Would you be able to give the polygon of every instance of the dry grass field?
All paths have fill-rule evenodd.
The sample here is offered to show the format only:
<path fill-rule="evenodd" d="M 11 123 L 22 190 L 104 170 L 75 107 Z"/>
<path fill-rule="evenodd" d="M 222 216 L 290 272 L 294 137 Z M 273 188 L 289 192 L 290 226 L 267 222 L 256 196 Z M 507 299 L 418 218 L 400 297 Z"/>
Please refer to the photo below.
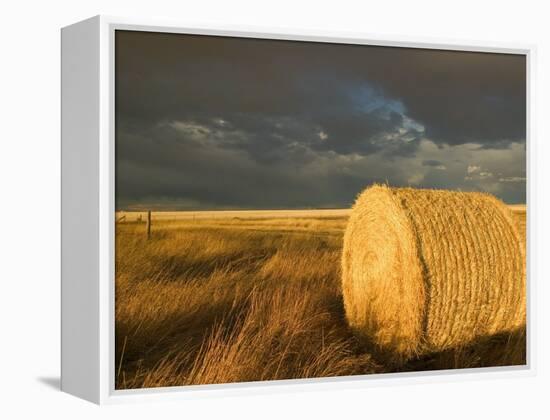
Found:
<path fill-rule="evenodd" d="M 154 213 L 151 238 L 146 238 L 144 217 L 139 213 L 117 213 L 116 244 L 116 386 L 119 389 L 351 375 L 376 373 L 525 364 L 525 331 L 485 338 L 469 345 L 419 357 L 399 365 L 391 364 L 372 352 L 366 344 L 358 342 L 347 325 L 342 299 L 340 265 L 343 235 L 350 210 L 313 210 L 309 211 L 209 212 Z M 512 209 L 519 222 L 525 224 L 525 207 Z"/>

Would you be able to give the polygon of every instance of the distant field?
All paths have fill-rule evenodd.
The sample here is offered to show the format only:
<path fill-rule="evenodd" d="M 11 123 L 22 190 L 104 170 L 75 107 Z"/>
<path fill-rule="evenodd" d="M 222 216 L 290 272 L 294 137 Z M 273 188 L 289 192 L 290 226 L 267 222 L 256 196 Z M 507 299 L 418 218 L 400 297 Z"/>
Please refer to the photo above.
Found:
<path fill-rule="evenodd" d="M 526 206 L 525 204 L 510 204 L 512 205 L 508 205 L 508 206 L 512 211 L 517 212 L 526 212 L 527 207 Z"/>
<path fill-rule="evenodd" d="M 186 220 L 209 219 L 276 219 L 287 218 L 291 219 L 296 218 L 344 218 L 349 216 L 351 209 L 308 209 L 304 210 L 232 210 L 210 211 L 152 211 L 152 220 Z M 131 211 L 120 211 L 116 213 L 117 221 L 124 216 L 124 221 L 132 221 L 145 220 L 147 212 Z M 526 204 L 515 204 L 507 206 L 515 213 L 526 214 Z"/>
<path fill-rule="evenodd" d="M 324 218 L 345 217 L 349 215 L 350 209 L 308 209 L 306 210 L 231 210 L 209 211 L 177 211 L 173 212 L 157 211 L 152 212 L 152 218 L 155 220 L 186 220 L 209 219 L 270 219 L 293 218 Z M 127 221 L 145 220 L 146 212 L 130 211 L 121 211 L 116 213 L 117 220 L 123 217 Z"/>
<path fill-rule="evenodd" d="M 132 388 L 363 374 L 384 372 L 524 364 L 525 360 L 525 335 L 490 338 L 480 345 L 424 357 L 397 368 L 374 358 L 367 348 L 358 343 L 346 324 L 340 286 L 340 255 L 349 209 L 336 210 L 184 212 L 153 212 L 152 235 L 148 241 L 145 234 L 145 214 L 129 212 L 117 213 L 117 219 L 126 216 L 116 228 L 116 340 L 117 388 Z M 520 223 L 525 223 L 525 209 L 514 207 L 514 215 Z"/>

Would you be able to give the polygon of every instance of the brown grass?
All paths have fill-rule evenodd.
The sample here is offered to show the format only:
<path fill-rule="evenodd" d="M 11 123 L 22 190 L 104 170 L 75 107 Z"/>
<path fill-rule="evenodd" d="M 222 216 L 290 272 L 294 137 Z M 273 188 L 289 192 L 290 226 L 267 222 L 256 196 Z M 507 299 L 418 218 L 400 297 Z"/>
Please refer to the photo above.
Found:
<path fill-rule="evenodd" d="M 484 337 L 516 331 L 525 327 L 525 245 L 512 215 L 506 206 L 492 196 L 485 194 L 430 190 L 392 189 L 385 186 L 374 186 L 362 193 L 355 204 L 346 230 L 342 262 L 344 299 L 347 317 L 352 328 L 382 352 L 394 354 L 400 359 L 466 346 Z"/>
<path fill-rule="evenodd" d="M 118 223 L 116 237 L 116 385 L 117 389 L 350 375 L 387 372 L 395 370 L 358 341 L 346 321 L 341 290 L 340 260 L 343 234 L 347 221 L 345 214 L 301 214 L 267 217 L 234 216 L 154 220 L 151 240 L 146 239 L 144 222 Z M 428 355 L 399 367 L 399 371 L 521 364 L 525 363 L 525 338 L 491 336 L 477 346 Z"/>

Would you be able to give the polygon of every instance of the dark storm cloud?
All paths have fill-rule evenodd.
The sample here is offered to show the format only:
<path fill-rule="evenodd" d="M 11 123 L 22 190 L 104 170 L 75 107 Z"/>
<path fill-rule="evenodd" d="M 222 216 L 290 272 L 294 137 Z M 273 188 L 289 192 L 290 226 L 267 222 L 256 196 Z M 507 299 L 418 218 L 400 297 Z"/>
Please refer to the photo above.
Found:
<path fill-rule="evenodd" d="M 443 165 L 443 164 L 441 161 L 430 159 L 427 160 L 423 160 L 421 165 L 426 166 L 437 167 Z"/>
<path fill-rule="evenodd" d="M 525 137 L 525 58 L 513 55 L 327 44 L 146 33 L 122 32 L 117 35 L 117 82 L 119 110 L 140 120 L 156 120 L 160 118 L 179 118 L 190 113 L 224 113 L 237 111 L 276 115 L 308 115 L 321 121 L 331 111 L 354 107 L 345 91 L 353 91 L 365 83 L 378 88 L 388 96 L 402 101 L 410 117 L 425 125 L 430 136 L 449 143 L 512 140 Z"/>
<path fill-rule="evenodd" d="M 225 137 L 225 132 L 215 134 L 198 130 L 191 134 L 193 124 L 160 124 L 141 134 L 129 134 L 123 130 L 117 139 L 117 150 L 124 150 L 123 154 L 117 152 L 117 197 L 119 208 L 145 200 L 154 203 L 160 200 L 181 207 L 233 208 L 238 207 L 268 208 L 313 207 L 321 205 L 325 207 L 336 207 L 345 204 L 350 205 L 353 198 L 349 191 L 358 191 L 367 182 L 382 182 L 383 178 L 358 176 L 335 171 L 304 173 L 301 168 L 305 162 L 315 160 L 319 156 L 299 144 L 293 144 L 283 147 L 277 163 L 254 159 L 247 148 L 222 147 L 215 141 L 203 141 L 218 136 Z M 178 203 L 178 198 L 190 198 L 190 202 Z"/>
<path fill-rule="evenodd" d="M 116 105 L 117 201 L 119 206 L 152 201 L 179 202 L 192 207 L 298 207 L 347 205 L 366 184 L 375 181 L 405 183 L 408 176 L 392 169 L 373 170 L 372 158 L 393 162 L 419 162 L 415 167 L 438 170 L 446 167 L 452 155 L 452 147 L 473 143 L 480 150 L 509 150 L 512 145 L 525 142 L 525 60 L 523 56 L 394 48 L 116 31 Z M 422 155 L 421 144 L 431 142 L 449 154 L 433 159 Z M 450 185 L 464 184 L 463 174 L 456 173 Z M 419 173 L 409 179 L 422 179 Z M 505 188 L 520 188 L 508 183 Z"/>

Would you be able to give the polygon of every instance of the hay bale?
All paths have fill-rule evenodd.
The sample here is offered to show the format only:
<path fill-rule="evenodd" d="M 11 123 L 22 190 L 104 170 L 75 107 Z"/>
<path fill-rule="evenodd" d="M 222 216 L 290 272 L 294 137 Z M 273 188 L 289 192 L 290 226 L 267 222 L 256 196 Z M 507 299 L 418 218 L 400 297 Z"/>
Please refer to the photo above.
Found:
<path fill-rule="evenodd" d="M 520 237 L 526 247 L 526 231 L 527 213 L 525 207 L 519 209 L 512 205 L 511 211 L 517 227 Z"/>
<path fill-rule="evenodd" d="M 467 344 L 481 337 L 514 330 L 525 325 L 525 247 L 511 214 L 504 204 L 489 194 L 400 188 L 375 185 L 365 190 L 358 198 L 352 210 L 345 234 L 342 260 L 343 294 L 347 319 L 351 327 L 385 353 L 405 359 L 428 352 L 439 351 Z"/>

